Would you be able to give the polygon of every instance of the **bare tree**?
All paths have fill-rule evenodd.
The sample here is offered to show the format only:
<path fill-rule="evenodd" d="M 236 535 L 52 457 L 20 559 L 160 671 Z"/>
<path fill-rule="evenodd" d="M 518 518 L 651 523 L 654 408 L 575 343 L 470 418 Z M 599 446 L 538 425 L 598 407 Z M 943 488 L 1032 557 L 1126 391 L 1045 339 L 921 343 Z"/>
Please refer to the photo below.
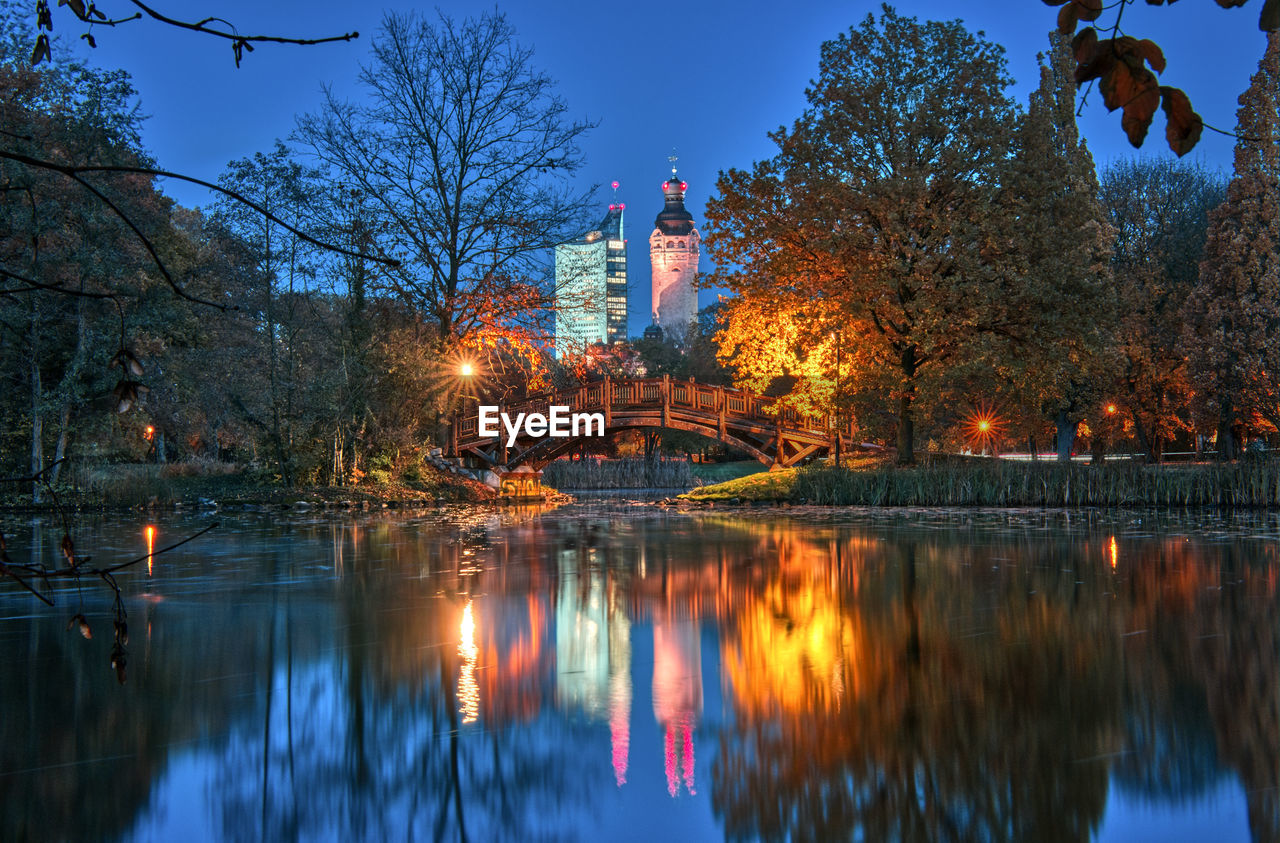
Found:
<path fill-rule="evenodd" d="M 569 119 L 565 103 L 554 94 L 552 81 L 532 66 L 532 51 L 515 43 L 513 29 L 502 15 L 493 13 L 459 23 L 441 14 L 434 24 L 414 15 L 388 15 L 360 79 L 369 96 L 360 105 L 339 101 L 329 89 L 323 111 L 300 118 L 297 134 L 346 182 L 372 198 L 378 217 L 379 251 L 401 259 L 401 266 L 386 275 L 394 292 L 422 313 L 434 329 L 437 352 L 489 343 L 496 338 L 525 342 L 546 332 L 539 316 L 551 302 L 543 264 L 551 247 L 583 231 L 590 190 L 575 192 L 567 178 L 583 163 L 578 141 L 593 124 Z"/>

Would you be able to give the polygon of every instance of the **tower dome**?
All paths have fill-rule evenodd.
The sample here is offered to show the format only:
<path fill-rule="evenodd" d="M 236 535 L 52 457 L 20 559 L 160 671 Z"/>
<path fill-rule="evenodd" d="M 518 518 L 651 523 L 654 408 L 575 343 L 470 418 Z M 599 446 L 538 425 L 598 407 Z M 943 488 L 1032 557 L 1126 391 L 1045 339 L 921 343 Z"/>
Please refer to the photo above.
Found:
<path fill-rule="evenodd" d="M 680 179 L 673 171 L 672 177 L 663 183 L 662 188 L 664 195 L 664 209 L 656 216 L 655 227 L 666 235 L 688 235 L 693 229 L 693 217 L 683 204 L 688 183 Z"/>

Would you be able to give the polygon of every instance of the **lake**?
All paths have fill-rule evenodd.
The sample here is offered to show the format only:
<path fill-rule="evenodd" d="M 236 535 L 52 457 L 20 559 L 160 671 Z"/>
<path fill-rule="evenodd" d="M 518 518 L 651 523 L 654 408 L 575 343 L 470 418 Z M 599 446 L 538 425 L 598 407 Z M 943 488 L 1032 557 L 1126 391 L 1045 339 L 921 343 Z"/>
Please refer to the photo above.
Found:
<path fill-rule="evenodd" d="M 0 589 L 0 840 L 78 840 L 754 840 L 1280 840 L 1280 626 L 1276 603 L 1280 517 L 1036 511 L 680 510 L 610 498 L 550 508 L 468 508 L 334 515 L 292 512 L 85 518 L 75 524 L 76 545 L 102 565 L 147 552 L 146 524 L 158 549 L 218 519 L 219 529 L 119 576 L 129 623 L 121 677 L 113 666 L 112 593 L 97 581 L 60 585 L 51 610 L 8 581 Z M 59 563 L 57 521 L 8 515 L 2 520 L 12 557 Z M 93 638 L 67 622 L 83 611 Z"/>

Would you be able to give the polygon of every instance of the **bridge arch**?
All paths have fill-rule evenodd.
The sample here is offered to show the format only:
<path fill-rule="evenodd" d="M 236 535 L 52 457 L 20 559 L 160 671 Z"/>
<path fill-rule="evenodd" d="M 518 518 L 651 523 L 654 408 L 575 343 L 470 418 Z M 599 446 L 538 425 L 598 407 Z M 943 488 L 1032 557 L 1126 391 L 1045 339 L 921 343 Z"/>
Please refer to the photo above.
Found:
<path fill-rule="evenodd" d="M 664 428 L 698 433 L 743 451 L 769 467 L 786 467 L 832 449 L 837 431 L 830 416 L 810 416 L 785 408 L 777 412 L 774 399 L 729 387 L 709 385 L 667 377 L 619 380 L 609 379 L 538 396 L 499 409 L 514 418 L 518 413 L 548 413 L 551 406 L 569 407 L 569 412 L 600 413 L 605 417 L 604 434 L 639 428 Z M 577 445 L 586 437 L 534 438 L 521 435 L 510 448 L 504 439 L 479 436 L 477 407 L 468 412 L 455 417 L 449 447 L 449 456 L 474 458 L 490 466 L 510 470 L 524 464 L 538 469 Z"/>

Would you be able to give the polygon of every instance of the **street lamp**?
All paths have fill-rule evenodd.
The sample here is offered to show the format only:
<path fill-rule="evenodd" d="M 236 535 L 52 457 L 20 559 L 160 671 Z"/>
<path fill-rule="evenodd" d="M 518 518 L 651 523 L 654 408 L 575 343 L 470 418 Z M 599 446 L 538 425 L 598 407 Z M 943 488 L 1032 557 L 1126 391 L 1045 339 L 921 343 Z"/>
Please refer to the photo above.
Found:
<path fill-rule="evenodd" d="M 473 365 L 469 362 L 464 362 L 460 365 L 459 374 L 463 377 L 471 377 L 474 373 Z"/>

